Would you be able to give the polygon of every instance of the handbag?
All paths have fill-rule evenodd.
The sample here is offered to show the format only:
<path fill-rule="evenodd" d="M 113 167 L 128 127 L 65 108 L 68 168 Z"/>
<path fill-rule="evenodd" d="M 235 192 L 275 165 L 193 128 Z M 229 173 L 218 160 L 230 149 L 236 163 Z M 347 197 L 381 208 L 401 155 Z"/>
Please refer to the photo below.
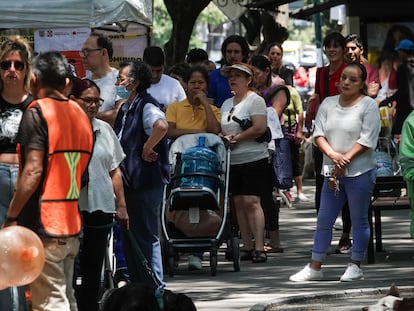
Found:
<path fill-rule="evenodd" d="M 293 178 L 292 163 L 291 158 L 290 145 L 289 141 L 285 138 L 275 139 L 275 151 L 273 154 L 273 167 L 275 175 L 275 187 L 279 189 L 290 189 L 293 185 Z"/>
<path fill-rule="evenodd" d="M 260 143 L 267 142 L 267 143 L 271 141 L 271 138 L 272 136 L 270 128 L 267 125 L 265 132 L 260 136 L 256 138 L 255 139 L 256 142 Z M 240 119 L 233 115 L 232 120 L 238 123 L 243 130 L 247 130 L 249 128 L 253 125 L 252 121 L 248 119 Z"/>

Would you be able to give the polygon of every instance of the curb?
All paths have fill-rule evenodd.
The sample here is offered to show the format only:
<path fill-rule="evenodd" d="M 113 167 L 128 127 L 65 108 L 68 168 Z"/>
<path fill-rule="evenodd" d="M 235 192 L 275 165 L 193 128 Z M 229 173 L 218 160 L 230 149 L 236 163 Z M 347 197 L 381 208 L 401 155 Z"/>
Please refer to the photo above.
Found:
<path fill-rule="evenodd" d="M 328 300 L 338 298 L 357 297 L 361 296 L 378 295 L 386 295 L 391 287 L 383 287 L 381 288 L 352 289 L 341 291 L 337 291 L 327 294 L 317 294 L 319 293 L 304 295 L 297 295 L 289 297 L 276 299 L 273 301 L 266 303 L 262 303 L 256 304 L 249 309 L 249 311 L 266 311 L 273 310 L 270 308 L 277 307 L 283 305 L 302 303 L 309 300 L 318 299 L 326 299 Z M 397 286 L 401 294 L 414 292 L 414 286 Z"/>

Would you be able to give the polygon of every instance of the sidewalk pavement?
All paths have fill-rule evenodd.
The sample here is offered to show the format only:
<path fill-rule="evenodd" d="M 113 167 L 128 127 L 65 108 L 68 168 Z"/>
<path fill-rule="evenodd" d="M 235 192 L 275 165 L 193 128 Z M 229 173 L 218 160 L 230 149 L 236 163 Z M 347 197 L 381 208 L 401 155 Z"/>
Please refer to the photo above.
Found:
<path fill-rule="evenodd" d="M 248 261 L 241 261 L 241 272 L 233 272 L 233 263 L 224 259 L 224 251 L 219 253 L 219 259 L 216 277 L 211 277 L 207 252 L 203 264 L 203 271 L 188 271 L 186 259 L 184 255 L 174 277 L 165 276 L 167 288 L 189 295 L 195 303 L 198 311 L 217 310 L 255 310 L 333 310 L 361 310 L 362 306 L 373 303 L 394 283 L 408 295 L 414 296 L 414 242 L 409 235 L 409 223 L 408 210 L 382 211 L 384 253 L 376 253 L 376 261 L 373 265 L 363 261 L 364 280 L 352 282 L 340 282 L 339 278 L 343 273 L 349 260 L 349 255 L 329 255 L 323 267 L 326 280 L 301 283 L 290 282 L 288 277 L 304 267 L 310 260 L 314 232 L 316 223 L 313 199 L 314 193 L 314 180 L 304 180 L 304 192 L 310 200 L 309 202 L 295 202 L 292 208 L 282 207 L 280 213 L 280 229 L 282 245 L 285 253 L 268 255 L 268 261 L 263 264 L 253 264 Z M 341 230 L 333 230 L 333 245 L 336 246 L 341 234 Z"/>

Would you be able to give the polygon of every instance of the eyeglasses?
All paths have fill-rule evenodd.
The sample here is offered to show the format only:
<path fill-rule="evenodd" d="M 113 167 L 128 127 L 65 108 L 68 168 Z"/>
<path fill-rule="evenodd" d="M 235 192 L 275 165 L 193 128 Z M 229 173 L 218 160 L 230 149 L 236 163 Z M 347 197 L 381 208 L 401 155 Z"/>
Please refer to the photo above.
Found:
<path fill-rule="evenodd" d="M 117 82 L 120 83 L 121 83 L 127 80 L 128 79 L 120 76 L 117 76 L 116 79 Z"/>
<path fill-rule="evenodd" d="M 84 48 L 79 51 L 79 55 L 82 57 L 87 57 L 91 52 L 96 51 L 100 51 L 104 48 Z"/>
<path fill-rule="evenodd" d="M 23 62 L 19 61 L 2 61 L 0 64 L 0 68 L 3 70 L 10 70 L 13 64 L 14 69 L 18 71 L 22 71 L 24 69 L 25 65 Z"/>
<path fill-rule="evenodd" d="M 102 98 L 91 98 L 87 97 L 85 98 L 79 97 L 79 99 L 80 99 L 86 103 L 86 104 L 91 105 L 93 104 L 97 106 L 98 107 L 102 106 L 102 105 L 104 101 Z"/>

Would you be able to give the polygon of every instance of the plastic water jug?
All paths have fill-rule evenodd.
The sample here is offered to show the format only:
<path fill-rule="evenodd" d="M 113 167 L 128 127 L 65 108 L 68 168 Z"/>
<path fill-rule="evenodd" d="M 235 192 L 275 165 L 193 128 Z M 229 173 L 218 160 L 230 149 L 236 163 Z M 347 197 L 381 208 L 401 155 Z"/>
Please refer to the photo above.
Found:
<path fill-rule="evenodd" d="M 181 174 L 198 173 L 205 173 L 217 176 L 219 165 L 218 155 L 205 145 L 206 136 L 199 136 L 198 146 L 192 147 L 185 150 L 182 154 L 182 159 Z M 181 187 L 207 187 L 216 192 L 218 187 L 218 182 L 217 178 L 206 176 L 190 176 L 181 178 Z"/>
<path fill-rule="evenodd" d="M 388 176 L 392 176 L 393 174 L 392 159 L 390 155 L 386 152 L 382 151 L 376 151 L 375 154 L 377 166 L 376 171 L 376 176 L 379 177 Z"/>

